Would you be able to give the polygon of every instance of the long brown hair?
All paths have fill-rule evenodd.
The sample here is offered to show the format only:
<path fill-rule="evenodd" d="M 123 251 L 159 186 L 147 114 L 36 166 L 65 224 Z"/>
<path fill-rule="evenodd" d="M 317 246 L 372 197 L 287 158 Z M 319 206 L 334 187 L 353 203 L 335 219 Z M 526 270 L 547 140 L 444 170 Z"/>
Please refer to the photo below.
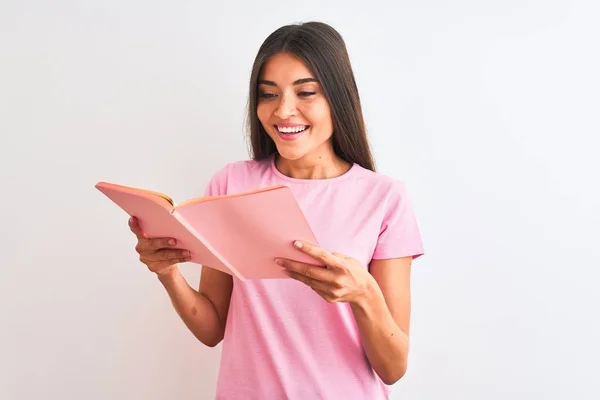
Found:
<path fill-rule="evenodd" d="M 274 142 L 265 131 L 257 116 L 258 90 L 258 83 L 264 64 L 275 54 L 285 52 L 293 54 L 301 60 L 320 82 L 331 110 L 333 123 L 333 148 L 337 156 L 350 163 L 356 163 L 367 169 L 375 171 L 375 165 L 367 137 L 359 94 L 345 42 L 339 33 L 333 27 L 321 22 L 308 22 L 301 24 L 285 25 L 269 35 L 259 49 L 252 68 L 249 91 L 247 123 L 251 147 L 251 157 L 255 160 L 265 159 L 277 151 Z"/>

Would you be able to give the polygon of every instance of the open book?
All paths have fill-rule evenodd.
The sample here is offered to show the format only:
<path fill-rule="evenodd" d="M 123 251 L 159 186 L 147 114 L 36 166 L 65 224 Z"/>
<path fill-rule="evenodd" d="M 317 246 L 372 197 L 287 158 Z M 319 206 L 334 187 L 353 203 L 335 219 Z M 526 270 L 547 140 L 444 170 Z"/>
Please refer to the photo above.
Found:
<path fill-rule="evenodd" d="M 289 278 L 275 262 L 276 257 L 293 259 L 321 266 L 318 261 L 294 248 L 293 241 L 300 240 L 319 245 L 290 188 L 284 185 L 271 186 L 252 191 L 218 196 L 199 197 L 177 204 L 167 195 L 153 191 L 105 182 L 99 182 L 94 186 L 128 214 L 137 218 L 143 232 L 149 237 L 171 237 L 177 240 L 177 248 L 189 250 L 191 254 L 191 262 L 207 266 L 235 276 L 241 280 L 254 279 Z"/>

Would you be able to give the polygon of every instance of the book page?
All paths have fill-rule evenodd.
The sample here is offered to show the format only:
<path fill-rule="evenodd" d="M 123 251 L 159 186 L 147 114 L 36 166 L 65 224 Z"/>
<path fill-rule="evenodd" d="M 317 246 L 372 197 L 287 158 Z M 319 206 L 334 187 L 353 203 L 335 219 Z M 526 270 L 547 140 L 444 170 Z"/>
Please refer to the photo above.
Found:
<path fill-rule="evenodd" d="M 177 207 L 174 213 L 180 220 L 184 220 L 221 259 L 234 270 L 236 275 L 242 280 L 249 279 L 289 278 L 275 262 L 276 257 L 291 258 L 319 266 L 315 259 L 294 249 L 291 243 L 295 240 L 302 240 L 319 245 L 289 187 L 284 185 L 277 188 L 256 191 L 252 194 L 223 196 L 210 201 L 190 203 L 183 207 Z"/>
<path fill-rule="evenodd" d="M 211 196 L 206 196 L 189 199 L 179 204 L 175 205 L 175 208 L 181 208 L 185 206 L 192 205 L 197 203 L 210 201 L 217 200 L 224 198 L 230 198 L 251 195 L 270 191 L 282 188 L 288 186 L 284 185 L 273 185 L 267 187 L 256 189 L 254 190 L 228 194 Z"/>
<path fill-rule="evenodd" d="M 157 192 L 104 182 L 100 182 L 95 186 L 118 206 L 128 214 L 137 218 L 144 234 L 150 238 L 173 238 L 177 240 L 176 248 L 190 250 L 192 263 L 208 265 L 226 272 L 230 271 L 221 262 L 188 227 L 187 223 L 173 214 L 174 209 L 172 205 L 172 201 L 169 197 Z"/>

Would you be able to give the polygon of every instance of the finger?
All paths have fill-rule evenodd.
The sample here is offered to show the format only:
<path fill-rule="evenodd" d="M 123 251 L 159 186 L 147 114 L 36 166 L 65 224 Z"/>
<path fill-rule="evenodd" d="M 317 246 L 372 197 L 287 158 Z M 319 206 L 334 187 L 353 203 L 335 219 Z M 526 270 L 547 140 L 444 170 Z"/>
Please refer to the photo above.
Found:
<path fill-rule="evenodd" d="M 143 263 L 147 265 L 149 267 L 153 269 L 154 269 L 171 265 L 179 263 L 182 263 L 190 261 L 190 257 L 180 257 L 178 258 L 173 258 L 166 260 L 162 260 L 144 261 Z"/>
<path fill-rule="evenodd" d="M 169 250 L 163 249 L 158 251 L 146 252 L 141 253 L 140 258 L 141 262 L 153 262 L 166 261 L 173 260 L 186 259 L 190 257 L 190 252 L 186 250 L 181 249 L 177 249 Z"/>
<path fill-rule="evenodd" d="M 149 265 L 164 264 L 169 265 L 175 263 L 182 262 L 186 262 L 191 260 L 191 256 L 187 253 L 183 251 L 176 251 L 174 252 L 170 251 L 168 252 L 161 252 L 148 254 L 144 254 L 140 255 L 140 261 L 145 264 Z"/>
<path fill-rule="evenodd" d="M 342 267 L 343 258 L 333 254 L 319 247 L 306 242 L 296 241 L 294 244 L 295 247 L 304 253 L 314 258 L 329 267 L 338 268 Z"/>
<path fill-rule="evenodd" d="M 146 253 L 152 253 L 164 249 L 171 248 L 175 248 L 177 245 L 177 241 L 172 238 L 158 238 L 150 239 L 138 238 L 138 243 L 135 247 L 135 249 L 139 254 Z"/>
<path fill-rule="evenodd" d="M 286 274 L 292 278 L 305 284 L 320 294 L 326 295 L 329 290 L 329 286 L 327 282 L 315 279 L 303 274 L 297 272 L 292 270 L 286 270 Z"/>
<path fill-rule="evenodd" d="M 352 258 L 350 256 L 336 252 L 332 252 L 331 254 L 342 259 L 346 259 L 345 260 Z"/>
<path fill-rule="evenodd" d="M 336 302 L 338 298 L 335 294 L 336 289 L 331 287 L 331 285 L 325 282 L 316 280 L 295 272 L 286 270 L 286 274 L 292 278 L 305 284 L 313 290 L 320 296 L 325 300 L 331 303 Z"/>
<path fill-rule="evenodd" d="M 159 251 L 156 253 L 159 259 L 165 260 L 182 259 L 188 259 L 190 256 L 190 252 L 186 250 L 176 249 L 174 250 L 163 250 Z"/>
<path fill-rule="evenodd" d="M 336 274 L 332 271 L 320 266 L 317 266 L 293 260 L 287 259 L 277 259 L 277 263 L 288 271 L 294 272 L 295 274 L 299 274 L 304 276 L 308 278 L 314 279 L 319 281 L 330 282 L 335 280 Z"/>
<path fill-rule="evenodd" d="M 138 239 L 147 239 L 146 235 L 143 232 L 136 217 L 134 216 L 133 216 L 129 218 L 128 223 L 129 226 L 131 231 L 135 234 Z"/>
<path fill-rule="evenodd" d="M 154 239 L 149 239 L 148 245 L 148 249 L 153 250 L 169 249 L 173 249 L 177 244 L 177 240 L 173 238 L 152 238 Z"/>
<path fill-rule="evenodd" d="M 174 265 L 180 263 L 186 262 L 186 260 L 184 259 L 174 259 L 170 260 L 160 261 L 147 262 L 145 263 L 149 270 L 153 272 L 157 272 Z"/>
<path fill-rule="evenodd" d="M 313 288 L 314 291 L 325 300 L 328 302 L 332 303 L 335 302 L 335 297 L 334 297 L 329 293 L 325 291 L 320 290 Z"/>
<path fill-rule="evenodd" d="M 154 253 L 160 250 L 168 248 L 173 249 L 177 246 L 177 242 L 174 238 L 157 238 L 149 239 L 139 238 L 136 247 L 136 251 L 141 254 L 146 253 Z"/>

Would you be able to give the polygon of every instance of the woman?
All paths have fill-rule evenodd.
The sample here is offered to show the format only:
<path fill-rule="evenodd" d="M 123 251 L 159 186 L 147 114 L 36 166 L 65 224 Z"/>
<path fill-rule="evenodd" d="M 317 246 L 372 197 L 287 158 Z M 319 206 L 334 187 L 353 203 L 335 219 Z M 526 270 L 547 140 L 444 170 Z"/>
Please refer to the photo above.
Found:
<path fill-rule="evenodd" d="M 137 250 L 141 259 L 163 284 L 176 310 L 191 332 L 204 344 L 212 347 L 224 340 L 217 389 L 217 399 L 304 399 L 369 399 L 388 399 L 388 386 L 401 379 L 406 370 L 409 345 L 410 283 L 411 260 L 424 253 L 417 223 L 404 183 L 376 173 L 365 131 L 359 96 L 344 41 L 333 28 L 323 23 L 312 22 L 282 27 L 271 34 L 260 48 L 254 64 L 250 82 L 249 125 L 253 159 L 229 164 L 214 175 L 206 190 L 206 196 L 233 193 L 281 183 L 291 187 L 322 247 L 318 248 L 308 243 L 296 243 L 297 251 L 307 253 L 328 266 L 323 269 L 286 259 L 279 261 L 292 279 L 241 282 L 229 275 L 206 266 L 202 270 L 199 291 L 191 288 L 179 272 L 177 263 L 189 260 L 186 251 L 168 238 L 146 238 L 133 217 L 129 225 L 138 238 Z"/>

